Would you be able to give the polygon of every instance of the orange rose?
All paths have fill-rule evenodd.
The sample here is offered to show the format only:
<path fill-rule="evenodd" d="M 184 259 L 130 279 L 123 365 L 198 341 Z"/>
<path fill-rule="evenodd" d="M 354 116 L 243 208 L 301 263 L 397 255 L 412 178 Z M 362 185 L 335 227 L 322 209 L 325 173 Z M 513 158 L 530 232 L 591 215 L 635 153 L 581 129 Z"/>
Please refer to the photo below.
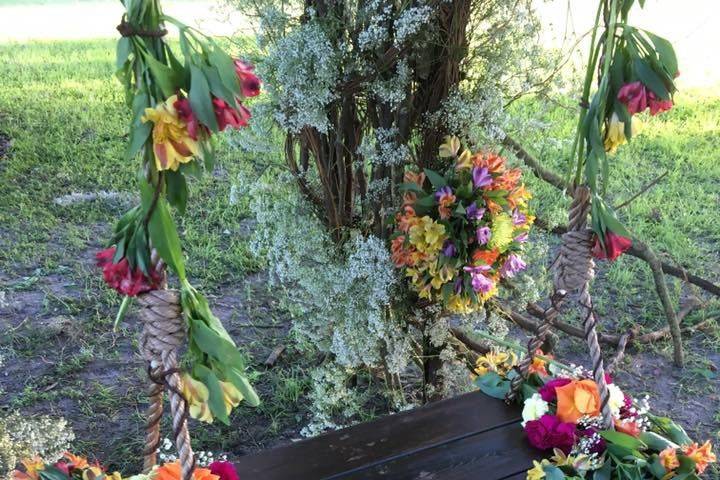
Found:
<path fill-rule="evenodd" d="M 158 468 L 155 480 L 181 480 L 182 474 L 179 460 L 171 463 L 167 463 Z M 210 470 L 205 468 L 196 468 L 193 473 L 194 480 L 219 480 L 219 476 L 212 474 Z"/>
<path fill-rule="evenodd" d="M 600 399 L 596 383 L 592 380 L 586 379 L 587 380 L 573 381 L 562 387 L 556 387 L 557 399 L 557 416 L 563 422 L 567 422 L 576 423 L 581 417 L 586 416 L 594 417 L 600 415 Z"/>
<path fill-rule="evenodd" d="M 684 446 L 682 448 L 683 453 L 693 460 L 696 465 L 697 472 L 701 474 L 705 471 L 709 463 L 712 463 L 716 461 L 716 457 L 712 450 L 712 446 L 708 440 L 702 446 L 698 446 L 698 444 L 694 442 L 692 444 Z"/>
<path fill-rule="evenodd" d="M 671 447 L 668 447 L 659 454 L 660 461 L 663 467 L 669 472 L 681 466 L 677 457 L 677 452 L 675 448 Z"/>

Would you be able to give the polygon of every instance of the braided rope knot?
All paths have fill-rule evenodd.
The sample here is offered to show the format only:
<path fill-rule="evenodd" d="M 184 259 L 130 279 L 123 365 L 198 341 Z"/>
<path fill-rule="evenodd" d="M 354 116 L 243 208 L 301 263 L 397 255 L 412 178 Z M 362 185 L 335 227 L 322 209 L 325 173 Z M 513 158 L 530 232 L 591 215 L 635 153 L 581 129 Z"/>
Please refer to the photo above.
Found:
<path fill-rule="evenodd" d="M 562 235 L 562 244 L 557 260 L 556 267 L 554 273 L 554 281 L 556 290 L 575 291 L 580 290 L 585 283 L 591 282 L 594 277 L 594 269 L 595 265 L 591 255 L 592 241 L 592 232 L 589 228 L 580 230 L 571 230 Z"/>
<path fill-rule="evenodd" d="M 174 436 L 183 474 L 183 480 L 191 480 L 195 465 L 195 458 L 192 450 L 187 426 L 188 412 L 187 402 L 182 393 L 182 382 L 178 365 L 178 351 L 185 342 L 186 338 L 185 324 L 182 314 L 178 292 L 171 290 L 156 290 L 137 296 L 140 307 L 139 316 L 143 325 L 139 340 L 141 354 L 148 363 L 148 374 L 150 381 L 148 392 L 150 399 L 147 416 L 144 456 L 144 472 L 149 472 L 157 463 L 157 452 L 160 442 L 160 421 L 163 411 L 163 392 L 167 390 L 170 401 Z"/>

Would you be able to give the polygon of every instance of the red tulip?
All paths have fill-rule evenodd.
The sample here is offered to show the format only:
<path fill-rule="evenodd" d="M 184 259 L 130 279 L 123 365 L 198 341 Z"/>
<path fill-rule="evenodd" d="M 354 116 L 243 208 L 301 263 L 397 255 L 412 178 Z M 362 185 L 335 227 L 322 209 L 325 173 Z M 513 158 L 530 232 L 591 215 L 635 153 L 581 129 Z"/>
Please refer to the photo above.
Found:
<path fill-rule="evenodd" d="M 234 61 L 236 73 L 241 84 L 242 92 L 244 97 L 253 97 L 259 95 L 260 91 L 261 83 L 260 79 L 253 73 L 255 67 L 236 58 Z"/>
<path fill-rule="evenodd" d="M 617 96 L 618 100 L 626 106 L 629 113 L 632 115 L 643 112 L 648 107 L 647 90 L 644 84 L 638 81 L 621 86 Z"/>
<path fill-rule="evenodd" d="M 234 109 L 223 100 L 219 98 L 213 98 L 212 101 L 220 132 L 224 130 L 228 127 L 239 129 L 248 125 L 248 120 L 250 117 L 250 113 L 244 106 L 240 105 L 239 110 Z"/>
<path fill-rule="evenodd" d="M 123 257 L 118 263 L 112 263 L 117 248 L 113 246 L 96 254 L 97 265 L 103 269 L 103 278 L 107 285 L 124 295 L 133 296 L 153 290 L 158 289 L 161 285 L 163 281 L 163 277 L 162 272 L 156 269 L 152 269 L 149 277 L 144 274 L 142 270 L 138 267 L 132 270 L 127 259 Z"/>
<path fill-rule="evenodd" d="M 592 249 L 592 254 L 595 258 L 603 260 L 614 260 L 627 250 L 632 246 L 632 239 L 607 231 L 604 241 L 604 245 L 600 242 L 600 238 L 596 235 L 594 245 Z"/>
<path fill-rule="evenodd" d="M 194 113 L 191 108 L 190 103 L 187 98 L 180 98 L 175 101 L 173 105 L 177 112 L 180 119 L 185 122 L 188 134 L 193 140 L 197 140 L 200 127 L 200 125 Z"/>

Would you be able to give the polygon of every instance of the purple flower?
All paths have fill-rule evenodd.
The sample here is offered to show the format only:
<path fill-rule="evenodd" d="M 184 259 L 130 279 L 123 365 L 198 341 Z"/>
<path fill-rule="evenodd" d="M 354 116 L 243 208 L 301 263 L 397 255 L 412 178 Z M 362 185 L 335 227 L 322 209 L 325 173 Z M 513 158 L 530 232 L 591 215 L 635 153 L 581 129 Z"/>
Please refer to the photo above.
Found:
<path fill-rule="evenodd" d="M 527 232 L 523 232 L 523 233 L 514 238 L 514 242 L 515 241 L 519 243 L 523 243 L 527 242 L 528 238 L 528 234 Z"/>
<path fill-rule="evenodd" d="M 454 284 L 454 293 L 459 295 L 462 292 L 463 286 L 462 278 L 460 277 L 458 278 L 457 278 Z"/>
<path fill-rule="evenodd" d="M 575 435 L 576 427 L 573 423 L 561 422 L 557 416 L 545 414 L 540 419 L 526 422 L 525 430 L 529 443 L 536 448 L 543 450 L 548 450 L 554 448 L 558 448 L 567 454 L 571 451 L 575 441 Z"/>
<path fill-rule="evenodd" d="M 493 179 L 486 167 L 473 167 L 472 174 L 473 184 L 475 188 L 480 188 L 488 186 L 492 183 Z"/>
<path fill-rule="evenodd" d="M 481 220 L 486 210 L 485 208 L 478 208 L 475 202 L 473 202 L 467 207 L 466 211 L 466 215 L 468 220 Z"/>
<path fill-rule="evenodd" d="M 452 195 L 453 193 L 452 188 L 449 186 L 445 186 L 436 191 L 435 196 L 436 200 L 440 200 L 443 196 L 444 195 Z"/>
<path fill-rule="evenodd" d="M 486 244 L 490 239 L 491 237 L 491 231 L 489 227 L 485 226 L 481 227 L 476 230 L 476 237 L 479 244 L 482 245 Z"/>
<path fill-rule="evenodd" d="M 527 216 L 519 211 L 520 210 L 515 209 L 513 212 L 512 217 L 513 225 L 515 226 L 519 226 L 524 225 L 527 221 Z"/>
<path fill-rule="evenodd" d="M 448 240 L 446 240 L 443 246 L 442 253 L 444 256 L 449 257 L 453 257 L 457 254 L 457 250 L 455 246 L 452 241 Z"/>
<path fill-rule="evenodd" d="M 480 266 L 465 266 L 463 271 L 469 272 L 471 276 L 472 281 L 471 281 L 473 289 L 476 293 L 488 293 L 494 286 L 494 282 L 482 273 L 490 270 L 490 266 L 484 265 Z"/>
<path fill-rule="evenodd" d="M 527 265 L 525 263 L 519 256 L 514 254 L 510 254 L 500 270 L 501 276 L 509 278 L 515 277 L 513 276 L 520 271 L 525 269 Z"/>

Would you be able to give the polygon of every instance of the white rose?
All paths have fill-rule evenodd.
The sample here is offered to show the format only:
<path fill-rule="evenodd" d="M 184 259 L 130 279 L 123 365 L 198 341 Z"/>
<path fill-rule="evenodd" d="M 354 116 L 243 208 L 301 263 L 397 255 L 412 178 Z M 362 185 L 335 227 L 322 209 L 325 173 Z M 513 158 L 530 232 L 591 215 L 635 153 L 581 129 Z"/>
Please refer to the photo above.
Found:
<path fill-rule="evenodd" d="M 524 427 L 528 421 L 536 420 L 538 419 L 548 412 L 548 403 L 541 398 L 540 394 L 536 393 L 529 398 L 525 399 L 522 415 L 523 420 L 522 425 Z"/>
<path fill-rule="evenodd" d="M 608 403 L 614 415 L 618 415 L 625 402 L 625 395 L 617 385 L 612 383 L 608 384 L 609 398 Z"/>

